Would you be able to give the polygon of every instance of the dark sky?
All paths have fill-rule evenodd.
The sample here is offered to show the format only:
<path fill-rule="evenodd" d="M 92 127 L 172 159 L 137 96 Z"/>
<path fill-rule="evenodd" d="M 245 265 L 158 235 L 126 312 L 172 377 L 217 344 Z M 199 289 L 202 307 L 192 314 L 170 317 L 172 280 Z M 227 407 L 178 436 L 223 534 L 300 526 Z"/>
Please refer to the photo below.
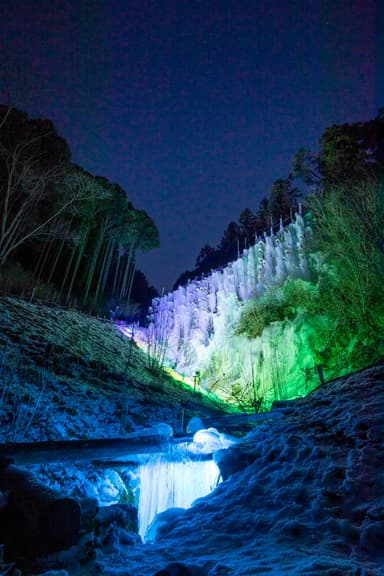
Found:
<path fill-rule="evenodd" d="M 95 174 L 102 175 L 122 185 L 134 205 L 147 211 L 157 224 L 161 238 L 161 248 L 139 259 L 139 265 L 158 290 L 170 288 L 180 273 L 193 266 L 203 244 L 217 245 L 227 224 L 246 207 L 256 210 L 275 178 L 287 176 L 293 154 L 302 145 L 314 148 L 322 131 L 331 124 L 371 119 L 384 104 L 383 69 L 384 50 L 380 32 L 379 0 L 273 0 L 258 1 L 132 0 L 95 1 L 15 0 L 2 6 L 1 23 L 2 67 L 6 68 L 13 100 L 31 115 L 50 118 L 71 147 L 73 160 Z"/>

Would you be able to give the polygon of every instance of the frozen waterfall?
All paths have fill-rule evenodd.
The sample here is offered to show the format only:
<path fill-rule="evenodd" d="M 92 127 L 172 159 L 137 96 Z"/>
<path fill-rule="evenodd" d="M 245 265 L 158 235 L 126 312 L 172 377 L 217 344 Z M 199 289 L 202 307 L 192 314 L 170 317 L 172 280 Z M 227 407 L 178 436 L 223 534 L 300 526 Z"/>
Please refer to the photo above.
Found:
<path fill-rule="evenodd" d="M 153 454 L 146 463 L 141 465 L 139 470 L 140 482 L 140 490 L 138 508 L 139 534 L 144 539 L 148 527 L 156 515 L 165 510 L 176 507 L 183 508 L 189 508 L 193 501 L 211 492 L 217 485 L 219 478 L 219 472 L 218 468 L 213 460 L 190 460 L 190 459 L 170 461 L 160 454 Z"/>
<path fill-rule="evenodd" d="M 309 278 L 309 248 L 307 241 L 311 236 L 310 223 L 300 213 L 295 215 L 290 223 L 257 239 L 254 245 L 244 250 L 240 257 L 223 268 L 197 278 L 169 293 L 154 299 L 148 313 L 148 327 L 135 329 L 135 340 L 157 362 L 178 373 L 183 381 L 204 394 L 208 391 L 228 402 L 250 407 L 261 398 L 265 409 L 276 399 L 282 400 L 307 393 L 316 383 L 315 377 L 310 380 L 303 376 L 314 367 L 312 326 L 302 323 L 299 317 L 297 323 L 268 320 L 259 337 L 249 338 L 244 331 L 237 332 L 242 314 L 251 311 L 257 300 L 261 298 L 268 303 L 268 298 L 275 297 L 276 302 L 283 298 L 284 285 L 288 281 L 299 289 Z"/>
<path fill-rule="evenodd" d="M 243 303 L 252 298 L 261 296 L 264 292 L 283 285 L 287 278 L 308 278 L 308 266 L 306 252 L 306 226 L 302 214 L 296 214 L 292 222 L 288 225 L 259 239 L 254 245 L 243 251 L 242 256 L 221 270 L 212 271 L 209 275 L 193 280 L 184 286 L 180 286 L 174 291 L 153 300 L 148 316 L 149 326 L 142 339 L 150 352 L 154 351 L 165 360 L 167 365 L 192 378 L 196 371 L 202 372 L 209 365 L 212 354 L 218 347 L 222 347 L 221 333 L 238 320 Z"/>

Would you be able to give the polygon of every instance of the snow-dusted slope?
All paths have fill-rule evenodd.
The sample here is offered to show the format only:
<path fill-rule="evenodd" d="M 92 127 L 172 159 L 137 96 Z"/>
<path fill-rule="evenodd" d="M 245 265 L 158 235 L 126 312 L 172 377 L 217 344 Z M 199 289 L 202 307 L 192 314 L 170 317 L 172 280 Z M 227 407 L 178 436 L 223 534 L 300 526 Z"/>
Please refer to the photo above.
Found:
<path fill-rule="evenodd" d="M 318 576 L 371 576 L 384 574 L 384 376 L 384 366 L 376 366 L 365 371 L 327 384 L 303 400 L 294 402 L 284 410 L 283 416 L 260 425 L 238 446 L 231 448 L 219 458 L 232 473 L 213 493 L 198 502 L 184 513 L 175 515 L 167 533 L 154 545 L 137 546 L 123 550 L 105 565 L 105 574 L 152 575 L 169 563 L 177 561 L 202 566 L 201 574 L 212 576 L 271 574 Z"/>
<path fill-rule="evenodd" d="M 146 356 L 139 350 L 111 324 L 76 312 L 45 307 L 10 298 L 0 298 L 0 441 L 35 441 L 123 436 L 127 433 L 162 422 L 167 422 L 177 431 L 183 418 L 187 419 L 193 414 L 194 404 L 201 405 L 205 399 L 191 390 L 181 388 L 165 375 L 155 374 L 148 369 Z M 215 413 L 215 407 L 205 401 L 205 412 Z"/>

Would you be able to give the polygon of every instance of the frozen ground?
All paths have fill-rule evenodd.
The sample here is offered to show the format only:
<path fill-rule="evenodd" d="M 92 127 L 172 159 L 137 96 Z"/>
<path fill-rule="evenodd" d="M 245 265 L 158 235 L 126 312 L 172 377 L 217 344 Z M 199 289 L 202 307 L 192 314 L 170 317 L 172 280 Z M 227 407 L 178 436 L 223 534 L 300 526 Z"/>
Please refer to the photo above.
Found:
<path fill-rule="evenodd" d="M 95 563 L 80 568 L 81 575 L 102 574 L 109 576 L 152 576 L 172 561 L 200 566 L 199 576 L 282 575 L 301 574 L 311 576 L 378 576 L 383 574 L 384 556 L 384 365 L 326 384 L 303 400 L 291 403 L 249 434 L 241 444 L 216 455 L 227 478 L 211 493 L 186 511 L 170 515 L 163 522 L 155 544 L 131 544 L 118 538 L 107 555 L 99 553 Z M 2 398 L 0 429 L 3 439 L 10 439 L 13 433 L 26 440 L 115 436 L 164 421 L 176 429 L 184 415 L 184 402 L 192 396 L 178 390 L 171 395 L 168 385 L 156 382 L 143 366 L 139 372 L 127 365 L 128 345 L 108 327 L 101 334 L 100 325 L 74 314 L 68 321 L 68 314 L 54 311 L 48 313 L 25 303 L 0 299 L 1 347 L 0 382 L 9 395 Z M 64 489 L 91 482 L 95 470 L 87 463 L 82 471 L 73 467 L 56 467 L 57 478 L 47 469 L 44 476 Z M 19 421 L 12 421 L 13 407 L 25 407 L 18 414 Z M 75 576 L 77 569 L 68 569 Z M 43 386 L 43 393 L 36 407 Z"/>
<path fill-rule="evenodd" d="M 377 366 L 355 375 L 330 383 L 303 400 L 295 402 L 283 411 L 282 415 L 256 428 L 242 443 L 219 455 L 224 467 L 233 473 L 215 491 L 182 514 L 176 515 L 155 544 L 137 545 L 118 551 L 104 562 L 104 575 L 109 576 L 151 576 L 169 563 L 177 561 L 201 566 L 203 574 L 211 576 L 239 576 L 262 574 L 302 574 L 308 576 L 374 576 L 384 574 L 384 366 Z"/>
<path fill-rule="evenodd" d="M 164 375 L 160 378 L 148 369 L 146 355 L 138 349 L 111 324 L 77 313 L 37 306 L 24 301 L 0 297 L 0 441 L 27 441 L 73 439 L 123 436 L 127 433 L 165 421 L 177 432 L 182 422 L 188 419 L 199 404 L 204 412 L 213 414 L 217 411 L 209 399 L 205 400 L 190 390 L 176 387 L 171 379 Z"/>

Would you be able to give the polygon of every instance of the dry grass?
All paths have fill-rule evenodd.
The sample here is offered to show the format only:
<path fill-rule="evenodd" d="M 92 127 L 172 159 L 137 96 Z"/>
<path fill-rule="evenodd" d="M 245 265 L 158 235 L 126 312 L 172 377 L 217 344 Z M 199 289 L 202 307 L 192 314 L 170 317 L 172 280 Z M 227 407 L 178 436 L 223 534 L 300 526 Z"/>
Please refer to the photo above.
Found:
<path fill-rule="evenodd" d="M 58 439 L 60 423 L 65 421 L 65 434 L 73 438 L 94 437 L 100 434 L 114 436 L 130 431 L 136 426 L 146 426 L 163 421 L 176 428 L 181 419 L 186 419 L 195 414 L 214 413 L 223 409 L 210 399 L 180 385 L 164 372 L 155 375 L 149 370 L 146 355 L 139 349 L 110 322 L 90 317 L 81 313 L 52 308 L 15 299 L 2 297 L 0 301 L 0 353 L 5 373 L 11 371 L 17 376 L 19 397 L 27 399 L 38 396 L 41 385 L 41 372 L 45 374 L 44 398 L 40 400 L 33 424 L 27 435 L 27 439 Z M 2 421 L 12 421 L 13 406 L 5 403 L 2 407 Z M 0 377 L 0 393 L 6 384 Z"/>

